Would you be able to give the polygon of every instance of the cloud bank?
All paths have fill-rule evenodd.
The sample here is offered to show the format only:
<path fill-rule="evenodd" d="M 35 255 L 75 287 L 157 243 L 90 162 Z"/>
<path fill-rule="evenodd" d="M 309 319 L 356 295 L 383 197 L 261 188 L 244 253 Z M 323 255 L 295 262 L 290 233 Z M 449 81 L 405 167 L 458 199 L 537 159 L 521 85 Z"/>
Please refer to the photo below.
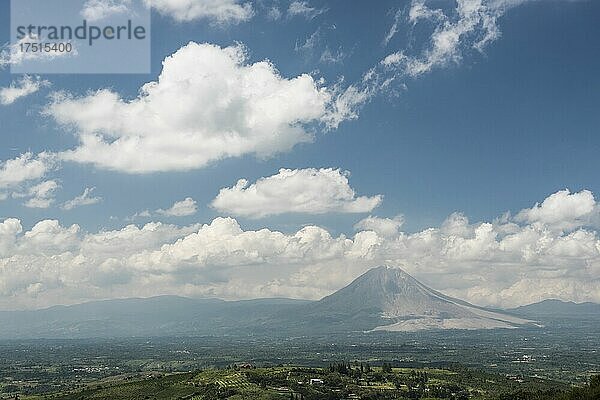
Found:
<path fill-rule="evenodd" d="M 7 219 L 0 223 L 0 308 L 32 307 L 58 303 L 83 301 L 95 298 L 143 296 L 166 294 L 230 298 L 285 297 L 318 298 L 338 289 L 369 268 L 383 263 L 399 266 L 431 286 L 448 294 L 482 305 L 513 306 L 551 298 L 578 301 L 600 301 L 600 240 L 596 227 L 582 223 L 583 219 L 593 221 L 599 212 L 599 204 L 594 200 L 594 207 L 584 214 L 556 214 L 556 218 L 536 220 L 532 223 L 505 215 L 493 221 L 472 223 L 461 213 L 453 214 L 440 226 L 413 233 L 400 232 L 400 218 L 394 220 L 372 217 L 359 223 L 354 236 L 334 236 L 320 226 L 307 226 L 295 232 L 285 233 L 269 229 L 244 230 L 235 219 L 218 217 L 208 224 L 183 227 L 152 222 L 140 228 L 131 225 L 119 230 L 85 234 L 77 225 L 63 226 L 57 221 L 41 221 L 25 233 L 19 220 Z M 585 202 L 586 192 L 550 196 L 551 202 L 566 204 Z M 557 218 L 568 223 L 570 229 L 556 230 Z M 523 211 L 526 215 L 538 206 Z"/>

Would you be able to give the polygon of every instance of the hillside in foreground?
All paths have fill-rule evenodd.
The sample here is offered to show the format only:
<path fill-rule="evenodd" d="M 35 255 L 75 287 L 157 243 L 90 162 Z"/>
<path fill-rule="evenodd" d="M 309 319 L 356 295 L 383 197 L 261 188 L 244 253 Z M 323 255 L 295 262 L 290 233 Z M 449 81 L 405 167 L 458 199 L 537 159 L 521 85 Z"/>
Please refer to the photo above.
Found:
<path fill-rule="evenodd" d="M 23 400 L 75 400 L 84 399 L 107 400 L 164 400 L 171 399 L 212 400 L 231 399 L 273 400 L 296 399 L 314 400 L 329 399 L 333 400 L 350 399 L 487 399 L 586 400 L 597 399 L 600 392 L 600 377 L 593 378 L 591 384 L 580 388 L 569 388 L 559 383 L 530 378 L 523 380 L 510 377 L 458 368 L 454 369 L 422 369 L 394 368 L 389 364 L 375 367 L 364 363 L 333 363 L 327 368 L 287 367 L 257 368 L 251 365 L 235 365 L 228 368 L 176 374 L 148 373 L 141 375 L 126 375 L 96 382 L 69 393 L 58 393 L 37 397 L 22 397 Z"/>

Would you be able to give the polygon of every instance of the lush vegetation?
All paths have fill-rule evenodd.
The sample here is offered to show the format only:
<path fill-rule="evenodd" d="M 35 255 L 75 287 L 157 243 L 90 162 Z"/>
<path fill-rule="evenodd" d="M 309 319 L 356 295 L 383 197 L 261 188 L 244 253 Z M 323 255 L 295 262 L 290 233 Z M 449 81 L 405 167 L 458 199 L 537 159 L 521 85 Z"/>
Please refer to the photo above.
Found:
<path fill-rule="evenodd" d="M 509 394 L 505 394 L 500 397 L 500 400 L 596 400 L 600 399 L 600 375 L 596 375 L 591 378 L 589 383 L 582 387 L 575 387 L 565 391 L 564 390 L 550 389 L 533 391 L 529 390 L 520 390 Z"/>
<path fill-rule="evenodd" d="M 286 400 L 397 399 L 433 399 L 548 400 L 594 400 L 600 398 L 600 376 L 593 377 L 585 387 L 570 388 L 554 382 L 538 380 L 516 381 L 509 377 L 479 372 L 466 369 L 429 369 L 397 368 L 388 363 L 373 367 L 367 363 L 331 363 L 328 368 L 284 367 L 258 368 L 247 364 L 231 366 L 223 369 L 211 369 L 194 373 L 178 373 L 170 374 L 156 373 L 139 376 L 130 375 L 96 382 L 83 389 L 62 393 L 49 394 L 42 396 L 21 397 L 20 400 L 81 400 L 85 399 L 106 400 L 158 400 L 177 399 L 200 400 Z"/>

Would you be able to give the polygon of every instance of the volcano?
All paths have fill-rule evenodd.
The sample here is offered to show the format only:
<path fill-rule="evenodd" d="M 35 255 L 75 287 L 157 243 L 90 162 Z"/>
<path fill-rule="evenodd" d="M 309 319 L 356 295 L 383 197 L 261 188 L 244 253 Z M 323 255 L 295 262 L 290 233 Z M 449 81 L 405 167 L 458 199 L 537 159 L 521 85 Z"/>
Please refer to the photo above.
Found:
<path fill-rule="evenodd" d="M 388 331 L 413 331 L 437 329 L 486 329 L 507 328 L 511 329 L 534 324 L 533 321 L 476 306 L 461 300 L 447 296 L 426 286 L 401 269 L 382 266 L 370 270 L 360 276 L 347 286 L 316 302 L 300 306 L 294 315 L 298 322 L 305 326 L 330 324 L 332 329 Z"/>
<path fill-rule="evenodd" d="M 426 286 L 402 270 L 383 266 L 371 269 L 340 290 L 318 301 L 309 301 L 285 299 L 259 299 L 243 301 L 227 301 L 216 299 L 190 299 L 172 296 L 163 296 L 141 299 L 116 299 L 29 311 L 0 311 L 0 338 L 72 338 L 228 335 L 259 335 L 301 336 L 337 333 L 346 334 L 379 331 L 411 332 L 425 330 L 518 328 L 533 324 L 529 313 L 516 316 L 518 309 L 511 314 L 479 307 L 445 295 Z"/>

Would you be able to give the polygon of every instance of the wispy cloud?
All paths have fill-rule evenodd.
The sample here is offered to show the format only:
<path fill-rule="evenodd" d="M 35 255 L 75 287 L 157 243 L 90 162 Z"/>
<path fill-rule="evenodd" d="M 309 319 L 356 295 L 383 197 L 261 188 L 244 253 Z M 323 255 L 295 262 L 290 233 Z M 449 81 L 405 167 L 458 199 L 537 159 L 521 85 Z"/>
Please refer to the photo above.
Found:
<path fill-rule="evenodd" d="M 187 22 L 202 19 L 210 21 L 217 24 L 236 24 L 251 19 L 254 15 L 254 11 L 251 3 L 237 0 L 143 0 L 148 7 L 152 7 L 161 14 L 166 15 L 180 22 Z"/>
<path fill-rule="evenodd" d="M 443 67 L 460 62 L 466 49 L 474 49 L 481 52 L 488 45 L 500 37 L 500 31 L 497 21 L 508 9 L 532 0 L 457 0 L 455 8 L 448 10 L 437 8 L 430 8 L 428 0 L 412 0 L 408 14 L 408 22 L 414 26 L 424 22 L 432 25 L 432 32 L 426 47 L 419 54 L 413 55 L 401 50 L 387 56 L 382 62 L 386 66 L 394 69 L 398 74 L 414 77 L 430 72 L 434 68 Z M 386 45 L 397 30 L 398 21 L 400 11 L 394 16 L 394 22 L 384 41 Z"/>
<path fill-rule="evenodd" d="M 54 180 L 47 180 L 47 174 L 57 167 L 56 155 L 49 153 L 41 153 L 36 156 L 32 153 L 28 152 L 21 155 L 15 158 L 0 162 L 0 201 L 5 200 L 9 197 L 16 198 L 28 198 L 23 205 L 29 208 L 47 208 L 54 203 L 54 193 L 61 186 Z"/>
<path fill-rule="evenodd" d="M 275 21 L 279 20 L 282 18 L 283 14 L 280 8 L 276 6 L 272 6 L 267 10 L 266 14 L 268 19 Z"/>
<path fill-rule="evenodd" d="M 172 217 L 179 217 L 190 216 L 196 214 L 198 208 L 197 203 L 194 199 L 189 197 L 183 200 L 175 202 L 171 207 L 165 210 L 161 209 L 157 209 L 156 213 L 160 215 Z"/>
<path fill-rule="evenodd" d="M 58 183 L 53 180 L 48 180 L 40 183 L 29 188 L 28 192 L 23 196 L 28 196 L 30 197 L 24 204 L 25 207 L 32 208 L 49 208 L 53 204 L 55 200 L 54 195 L 56 190 L 60 187 Z"/>
<path fill-rule="evenodd" d="M 346 54 L 341 47 L 336 50 L 337 51 L 333 51 L 327 46 L 320 56 L 320 62 L 328 64 L 335 64 L 342 63 L 345 58 L 346 58 Z"/>
<path fill-rule="evenodd" d="M 387 46 L 390 41 L 396 34 L 403 15 L 403 12 L 400 8 L 399 11 L 398 9 L 394 15 L 393 22 L 393 23 L 389 29 L 383 41 L 384 46 Z"/>
<path fill-rule="evenodd" d="M 80 13 L 83 18 L 91 22 L 98 21 L 103 19 L 120 15 L 127 14 L 130 12 L 131 0 L 86 0 Z"/>
<path fill-rule="evenodd" d="M 188 197 L 183 200 L 174 202 L 172 206 L 166 209 L 157 209 L 153 211 L 148 209 L 137 212 L 133 215 L 125 218 L 126 221 L 130 221 L 132 222 L 141 219 L 149 219 L 155 217 L 182 217 L 195 215 L 198 210 L 198 206 L 197 201 L 190 197 Z"/>
<path fill-rule="evenodd" d="M 287 13 L 289 17 L 301 16 L 309 20 L 313 19 L 317 16 L 324 13 L 328 10 L 326 8 L 320 9 L 310 6 L 309 1 L 304 1 L 296 0 L 291 2 L 288 8 Z"/>
<path fill-rule="evenodd" d="M 389 45 L 391 40 L 398 32 L 400 25 L 404 20 L 414 28 L 417 24 L 426 24 L 432 31 L 424 46 L 410 51 L 400 50 L 390 53 L 364 74 L 361 80 L 345 86 L 338 84 L 337 89 L 329 108 L 328 126 L 336 128 L 342 121 L 357 118 L 362 107 L 375 96 L 399 86 L 405 89 L 407 80 L 417 78 L 435 69 L 458 64 L 463 58 L 464 53 L 470 49 L 480 53 L 491 43 L 501 36 L 497 21 L 509 9 L 534 0 L 457 0 L 455 7 L 442 9 L 429 7 L 433 2 L 425 0 L 412 0 L 407 12 L 401 9 L 394 13 L 393 21 L 383 40 L 383 45 Z"/>
<path fill-rule="evenodd" d="M 312 57 L 318 46 L 321 39 L 321 30 L 317 29 L 311 34 L 302 42 L 296 41 L 294 49 L 296 52 L 301 53 L 307 57 Z"/>
<path fill-rule="evenodd" d="M 0 47 L 0 69 L 23 64 L 25 62 L 34 60 L 39 61 L 52 60 L 58 58 L 76 57 L 78 55 L 78 51 L 74 44 L 71 42 L 72 50 L 69 52 L 55 50 L 51 51 L 40 51 L 36 52 L 30 51 L 21 51 L 21 44 L 34 43 L 40 43 L 45 38 L 34 36 L 26 36 L 14 43 L 8 43 Z"/>
<path fill-rule="evenodd" d="M 9 105 L 22 98 L 30 95 L 40 90 L 41 88 L 50 86 L 50 82 L 42 79 L 38 76 L 33 77 L 25 74 L 21 79 L 12 82 L 10 86 L 0 88 L 0 104 L 5 105 Z"/>
<path fill-rule="evenodd" d="M 65 202 L 61 207 L 62 209 L 67 210 L 71 210 L 78 207 L 97 204 L 101 202 L 103 198 L 96 196 L 91 195 L 95 190 L 95 188 L 85 188 L 82 194 L 72 199 Z"/>
<path fill-rule="evenodd" d="M 13 159 L 0 162 L 0 189 L 7 189 L 17 187 L 25 182 L 38 180 L 44 177 L 56 164 L 56 158 L 53 154 L 47 153 L 41 153 L 36 156 L 31 152 L 27 152 Z"/>

